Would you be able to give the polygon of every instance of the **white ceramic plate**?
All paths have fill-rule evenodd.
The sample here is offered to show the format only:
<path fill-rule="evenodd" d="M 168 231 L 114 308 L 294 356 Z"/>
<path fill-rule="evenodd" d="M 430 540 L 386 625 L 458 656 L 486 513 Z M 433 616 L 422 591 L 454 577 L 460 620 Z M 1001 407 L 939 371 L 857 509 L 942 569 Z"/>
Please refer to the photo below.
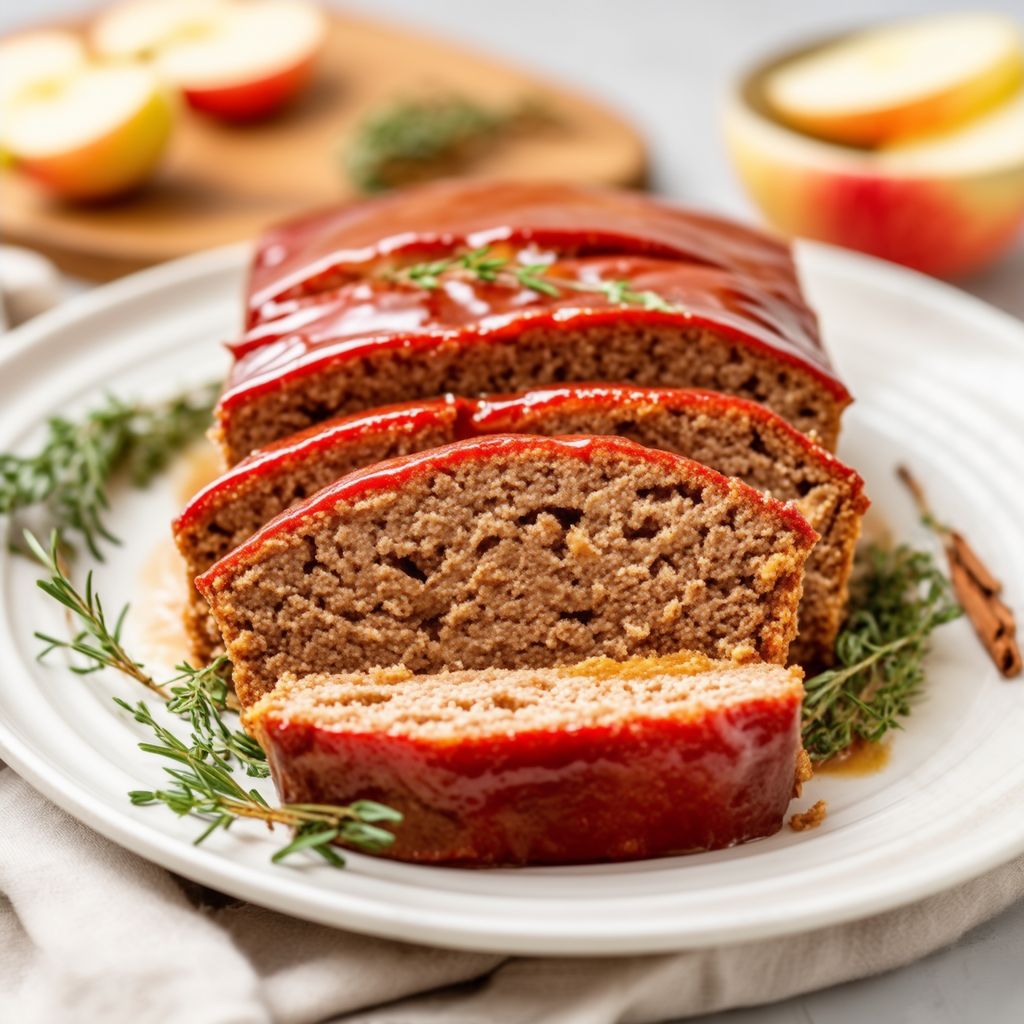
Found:
<path fill-rule="evenodd" d="M 66 630 L 60 613 L 33 586 L 35 567 L 0 552 L 0 756 L 57 804 L 125 847 L 192 879 L 289 914 L 359 931 L 446 946 L 531 954 L 641 953 L 777 936 L 879 912 L 948 887 L 1024 852 L 1024 683 L 1001 681 L 962 620 L 939 631 L 929 664 L 927 696 L 895 743 L 885 770 L 863 778 L 823 777 L 807 787 L 799 809 L 821 797 L 830 804 L 827 822 L 813 833 L 790 832 L 728 851 L 613 866 L 477 871 L 412 866 L 351 854 L 345 872 L 302 859 L 277 867 L 268 858 L 280 841 L 260 826 L 241 824 L 195 848 L 196 821 L 176 819 L 163 808 L 132 808 L 124 794 L 160 782 L 159 764 L 134 748 L 141 731 L 113 706 L 111 695 L 141 695 L 121 678 L 75 677 L 60 664 L 36 664 L 34 629 Z M 1010 604 L 1024 607 L 1024 326 L 943 285 L 885 264 L 815 244 L 800 251 L 803 275 L 842 373 L 859 400 L 847 414 L 841 453 L 865 475 L 876 513 L 896 537 L 928 543 L 891 471 L 899 460 L 914 466 L 943 515 L 963 528 L 1007 582 Z M 233 247 L 169 264 L 91 293 L 0 340 L 0 451 L 31 449 L 47 414 L 89 407 L 105 389 L 127 396 L 167 394 L 185 383 L 214 379 L 227 363 L 217 343 L 236 328 L 246 249 Z M 124 542 L 96 572 L 106 602 L 146 599 L 138 575 L 154 548 L 166 542 L 169 520 L 180 501 L 172 473 L 148 491 L 119 491 L 110 522 Z"/>

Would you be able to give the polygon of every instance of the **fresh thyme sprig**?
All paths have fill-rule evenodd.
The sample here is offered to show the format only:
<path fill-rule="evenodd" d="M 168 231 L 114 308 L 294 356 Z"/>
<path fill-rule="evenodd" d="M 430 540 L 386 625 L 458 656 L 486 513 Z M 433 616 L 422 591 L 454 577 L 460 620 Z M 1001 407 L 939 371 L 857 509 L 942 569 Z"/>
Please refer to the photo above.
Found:
<path fill-rule="evenodd" d="M 218 387 L 209 384 L 191 393 L 155 404 L 127 403 L 113 396 L 77 421 L 56 415 L 48 420 L 46 441 L 33 455 L 0 454 L 0 515 L 17 513 L 33 506 L 46 506 L 53 527 L 65 535 L 78 533 L 94 557 L 101 558 L 101 542 L 118 542 L 104 522 L 109 505 L 107 489 L 114 474 L 124 469 L 136 486 L 144 486 L 169 462 L 170 458 L 207 427 Z"/>
<path fill-rule="evenodd" d="M 64 650 L 79 657 L 80 661 L 71 663 L 70 670 L 83 676 L 106 668 L 111 668 L 133 679 L 166 700 L 172 696 L 166 687 L 155 680 L 128 653 L 120 640 L 128 606 L 124 606 L 112 623 L 108 621 L 101 599 L 94 589 L 92 571 L 87 574 L 84 592 L 78 590 L 67 575 L 60 558 L 60 535 L 56 530 L 52 533 L 49 549 L 45 548 L 30 531 L 24 530 L 23 537 L 28 550 L 49 573 L 49 578 L 36 581 L 39 589 L 64 607 L 81 628 L 68 640 L 37 631 L 34 636 L 46 644 L 37 657 L 41 660 L 55 650 Z"/>
<path fill-rule="evenodd" d="M 273 854 L 272 860 L 277 862 L 294 853 L 304 850 L 315 852 L 333 866 L 344 867 L 344 859 L 331 844 L 338 841 L 375 853 L 393 842 L 394 834 L 379 825 L 400 823 L 402 815 L 387 806 L 365 800 L 346 805 L 297 804 L 269 805 L 258 791 L 242 787 L 232 773 L 228 762 L 205 749 L 197 750 L 156 721 L 149 707 L 143 701 L 133 705 L 115 698 L 116 702 L 153 733 L 156 742 L 142 742 L 139 749 L 175 763 L 176 767 L 163 768 L 172 781 L 165 789 L 132 791 L 129 795 L 132 803 L 139 806 L 162 804 L 179 816 L 192 815 L 207 821 L 206 827 L 194 841 L 197 846 L 217 830 L 226 830 L 239 818 L 259 819 L 271 826 L 279 824 L 295 829 L 292 840 Z"/>
<path fill-rule="evenodd" d="M 264 777 L 269 773 L 262 750 L 246 733 L 228 728 L 220 715 L 227 710 L 228 688 L 224 678 L 227 659 L 221 657 L 205 668 L 196 669 L 184 662 L 176 666 L 176 676 L 164 682 L 157 682 L 125 648 L 121 636 L 129 605 L 124 606 L 112 622 L 108 620 L 101 599 L 94 589 L 92 571 L 87 574 L 84 592 L 76 588 L 60 561 L 60 539 L 55 530 L 47 550 L 30 531 L 25 531 L 24 539 L 29 551 L 49 573 L 48 578 L 36 581 L 38 587 L 67 610 L 80 627 L 69 640 L 38 632 L 34 635 L 45 644 L 38 657 L 40 661 L 57 649 L 78 657 L 68 666 L 77 674 L 84 675 L 109 668 L 129 677 L 163 699 L 171 712 L 189 721 L 197 743 L 195 748 L 222 759 L 234 757 L 252 777 Z"/>
<path fill-rule="evenodd" d="M 361 193 L 375 193 L 413 182 L 427 180 L 455 170 L 473 158 L 485 142 L 501 135 L 552 119 L 537 101 L 526 101 L 506 109 L 487 106 L 460 96 L 442 96 L 418 100 L 400 101 L 374 112 L 359 125 L 345 153 L 345 166 L 349 179 Z"/>
<path fill-rule="evenodd" d="M 872 545 L 861 556 L 851 587 L 851 612 L 836 642 L 837 666 L 806 680 L 803 719 L 803 743 L 813 761 L 819 763 L 842 754 L 857 742 L 878 742 L 890 728 L 900 728 L 900 719 L 908 714 L 924 680 L 923 662 L 933 630 L 963 614 L 952 594 L 950 583 L 928 551 L 916 551 L 903 544 L 892 549 Z"/>
<path fill-rule="evenodd" d="M 686 313 L 685 307 L 671 303 L 655 291 L 634 289 L 630 281 L 622 279 L 589 281 L 551 276 L 548 263 L 519 264 L 510 259 L 493 255 L 489 246 L 458 253 L 443 259 L 415 264 L 390 272 L 390 279 L 426 290 L 437 290 L 445 279 L 466 278 L 492 284 L 523 288 L 555 298 L 560 298 L 567 292 L 602 294 L 613 304 L 663 312 Z"/>
<path fill-rule="evenodd" d="M 357 801 L 350 805 L 289 804 L 272 808 L 256 789 L 245 789 L 232 774 L 236 762 L 251 777 L 263 778 L 270 774 L 263 751 L 249 735 L 224 723 L 229 691 L 223 675 L 226 659 L 222 658 L 199 670 L 183 662 L 172 679 L 158 683 L 125 648 L 120 637 L 128 608 L 127 604 L 112 623 L 108 620 L 89 573 L 83 593 L 76 588 L 60 563 L 60 536 L 54 531 L 48 550 L 27 530 L 24 542 L 50 575 L 37 583 L 41 590 L 64 607 L 82 627 L 69 641 L 36 632 L 44 646 L 39 658 L 61 649 L 80 659 L 70 667 L 79 675 L 109 668 L 125 674 L 165 700 L 167 709 L 191 725 L 188 743 L 159 723 L 145 702 L 132 704 L 115 697 L 116 703 L 153 732 L 156 741 L 138 744 L 143 751 L 176 763 L 164 769 L 172 780 L 168 788 L 130 792 L 130 800 L 137 805 L 163 804 L 179 815 L 191 814 L 207 824 L 195 842 L 200 843 L 215 831 L 227 829 L 237 818 L 251 818 L 294 828 L 294 838 L 272 856 L 275 861 L 308 848 L 335 866 L 344 867 L 344 858 L 329 845 L 336 840 L 374 853 L 393 841 L 393 834 L 379 825 L 399 823 L 401 814 L 374 801 Z"/>

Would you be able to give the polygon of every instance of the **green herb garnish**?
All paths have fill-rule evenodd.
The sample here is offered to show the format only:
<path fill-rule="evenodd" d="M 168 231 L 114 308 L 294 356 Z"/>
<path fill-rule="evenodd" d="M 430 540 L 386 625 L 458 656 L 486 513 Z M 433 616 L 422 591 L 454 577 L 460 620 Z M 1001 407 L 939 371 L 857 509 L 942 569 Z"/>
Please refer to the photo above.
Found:
<path fill-rule="evenodd" d="M 245 789 L 232 774 L 235 765 L 241 766 L 249 777 L 265 777 L 270 773 L 262 749 L 243 730 L 230 727 L 222 718 L 228 711 L 229 690 L 223 676 L 225 658 L 199 669 L 183 663 L 176 667 L 177 675 L 163 682 L 156 681 L 124 647 L 121 636 L 128 605 L 109 621 L 89 572 L 83 593 L 75 587 L 60 562 L 60 537 L 55 531 L 48 550 L 27 530 L 24 538 L 30 552 L 46 569 L 49 577 L 36 582 L 41 590 L 67 610 L 81 628 L 69 641 L 43 633 L 35 633 L 44 645 L 40 659 L 59 649 L 77 658 L 70 668 L 80 675 L 111 668 L 132 679 L 163 699 L 168 710 L 190 724 L 187 742 L 158 722 L 146 702 L 132 704 L 115 697 L 115 702 L 153 732 L 156 742 L 142 742 L 139 749 L 176 764 L 164 769 L 172 781 L 167 788 L 132 792 L 128 795 L 135 805 L 163 804 L 178 815 L 194 815 L 207 823 L 196 844 L 243 817 L 294 828 L 294 838 L 272 856 L 275 861 L 302 850 L 312 850 L 336 867 L 344 866 L 344 858 L 330 845 L 335 839 L 374 853 L 393 841 L 393 834 L 380 826 L 401 821 L 398 811 L 371 801 L 359 801 L 347 806 L 310 804 L 270 806 L 256 789 Z"/>
<path fill-rule="evenodd" d="M 130 791 L 129 796 L 132 803 L 139 806 L 162 804 L 179 816 L 190 815 L 206 820 L 207 826 L 194 841 L 197 846 L 216 831 L 228 829 L 236 820 L 244 818 L 288 826 L 295 831 L 292 840 L 273 854 L 271 859 L 276 862 L 303 850 L 314 851 L 334 867 L 344 867 L 344 858 L 331 844 L 337 840 L 375 853 L 393 842 L 394 834 L 379 825 L 400 823 L 401 813 L 375 802 L 364 800 L 347 805 L 309 804 L 285 804 L 276 807 L 269 805 L 257 790 L 244 788 L 233 775 L 229 763 L 200 742 L 194 733 L 190 745 L 156 721 L 150 708 L 142 701 L 134 705 L 115 697 L 116 703 L 152 732 L 156 741 L 139 743 L 139 749 L 175 763 L 177 767 L 163 768 L 172 781 L 165 789 Z"/>
<path fill-rule="evenodd" d="M 905 545 L 889 548 L 872 545 L 859 556 L 857 570 L 851 583 L 851 612 L 836 641 L 837 666 L 806 680 L 803 719 L 803 742 L 813 762 L 819 763 L 839 755 L 858 742 L 878 742 L 891 728 L 901 728 L 900 719 L 907 715 L 924 681 L 923 664 L 932 630 L 963 614 L 953 596 L 950 583 L 928 551 L 916 551 Z"/>
<path fill-rule="evenodd" d="M 187 444 L 206 430 L 219 387 L 209 384 L 191 393 L 155 404 L 127 403 L 113 396 L 78 421 L 55 415 L 47 421 L 47 437 L 42 447 L 33 455 L 0 454 L 0 514 L 13 514 L 33 506 L 46 506 L 53 527 L 64 535 L 78 533 L 92 554 L 101 560 L 100 546 L 103 541 L 118 542 L 103 521 L 109 507 L 107 489 L 115 473 L 125 470 L 135 486 L 144 486 Z"/>
<path fill-rule="evenodd" d="M 494 256 L 489 246 L 459 253 L 447 258 L 415 264 L 389 272 L 389 279 L 425 290 L 437 290 L 446 279 L 468 279 L 486 283 L 528 289 L 557 299 L 567 292 L 602 294 L 615 305 L 640 307 L 649 310 L 687 314 L 685 307 L 670 303 L 655 291 L 634 289 L 629 281 L 621 279 L 605 281 L 586 281 L 552 276 L 550 263 L 519 264 L 512 259 Z"/>
<path fill-rule="evenodd" d="M 485 143 L 501 135 L 551 119 L 537 102 L 525 102 L 506 110 L 486 106 L 462 97 L 454 96 L 397 102 L 371 115 L 359 125 L 345 155 L 346 170 L 354 186 L 362 193 L 374 193 L 453 172 L 473 158 Z"/>

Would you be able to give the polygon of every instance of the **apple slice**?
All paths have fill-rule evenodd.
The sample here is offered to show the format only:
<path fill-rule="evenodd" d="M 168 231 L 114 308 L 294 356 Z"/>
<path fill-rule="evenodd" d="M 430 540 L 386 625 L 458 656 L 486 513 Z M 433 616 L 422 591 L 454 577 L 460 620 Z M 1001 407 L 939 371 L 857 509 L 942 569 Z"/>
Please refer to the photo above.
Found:
<path fill-rule="evenodd" d="M 986 174 L 993 177 L 1009 170 L 1024 170 L 1024 90 L 1019 90 L 1011 98 L 985 114 L 949 131 L 906 143 L 887 146 L 879 151 L 880 165 L 903 174 L 930 174 L 941 173 L 946 176 L 961 176 L 969 174 Z"/>
<path fill-rule="evenodd" d="M 172 97 L 152 70 L 142 65 L 88 66 L 46 87 L 19 94 L 5 109 L 4 143 L 18 167 L 59 196 L 77 199 L 94 199 L 115 195 L 136 187 L 153 173 L 170 137 L 175 107 Z"/>
<path fill-rule="evenodd" d="M 97 22 L 92 32 L 93 46 L 103 56 L 150 58 L 163 77 L 182 91 L 192 107 L 229 120 L 242 121 L 265 117 L 275 112 L 295 96 L 308 81 L 326 32 L 326 20 L 318 8 L 301 0 L 136 0 L 112 9 Z"/>
<path fill-rule="evenodd" d="M 129 0 L 108 8 L 93 25 L 90 34 L 91 47 L 100 57 L 119 60 L 147 59 L 156 56 L 161 50 L 177 41 L 206 34 L 217 21 L 217 9 L 228 5 L 229 0 Z"/>
<path fill-rule="evenodd" d="M 87 59 L 84 44 L 69 32 L 44 30 L 15 36 L 0 41 L 0 110 L 24 93 L 42 87 L 66 77 L 82 67 Z"/>
<path fill-rule="evenodd" d="M 875 146 L 904 137 L 945 130 L 995 105 L 1015 91 L 1024 78 L 1024 46 L 1013 20 L 1000 15 L 979 13 L 940 15 L 858 33 L 781 65 L 764 79 L 764 98 L 777 117 L 801 131 L 832 141 L 852 145 Z"/>

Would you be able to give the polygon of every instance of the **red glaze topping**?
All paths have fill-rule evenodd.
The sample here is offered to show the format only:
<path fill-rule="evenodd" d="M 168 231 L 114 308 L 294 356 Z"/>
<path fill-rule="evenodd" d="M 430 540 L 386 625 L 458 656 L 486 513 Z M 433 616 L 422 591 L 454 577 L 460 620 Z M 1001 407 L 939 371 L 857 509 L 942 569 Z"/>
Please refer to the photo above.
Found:
<path fill-rule="evenodd" d="M 818 539 L 818 535 L 795 508 L 682 456 L 647 447 L 617 436 L 552 437 L 520 435 L 493 435 L 451 443 L 443 447 L 388 460 L 351 473 L 276 517 L 195 580 L 197 588 L 207 598 L 220 578 L 234 575 L 259 553 L 265 543 L 273 537 L 291 532 L 319 513 L 328 513 L 339 506 L 353 503 L 369 493 L 400 488 L 417 477 L 433 473 L 442 473 L 464 462 L 498 459 L 527 453 L 534 457 L 553 460 L 570 458 L 590 461 L 594 456 L 619 455 L 640 462 L 647 462 L 674 471 L 683 468 L 706 485 L 721 489 L 740 488 L 750 502 L 768 510 L 799 535 L 809 549 Z"/>
<path fill-rule="evenodd" d="M 797 686 L 792 694 L 774 699 L 758 698 L 688 719 L 637 719 L 615 725 L 432 742 L 386 733 L 354 733 L 278 718 L 273 710 L 262 716 L 257 727 L 283 801 L 345 803 L 362 798 L 381 800 L 405 815 L 385 856 L 410 861 L 477 864 L 575 863 L 636 859 L 724 847 L 778 831 L 793 791 L 796 757 L 799 746 L 800 694 Z"/>
<path fill-rule="evenodd" d="M 707 327 L 811 371 L 842 403 L 849 399 L 820 343 L 815 316 L 803 301 L 788 245 L 737 224 L 673 207 L 640 194 L 559 183 L 441 182 L 310 216 L 270 230 L 257 251 L 251 277 L 249 332 L 230 346 L 237 358 L 221 403 L 222 411 L 328 365 L 393 348 L 422 348 L 513 339 L 527 327 L 571 330 L 622 322 Z M 680 311 L 666 312 L 619 305 L 598 294 L 574 292 L 552 297 L 502 285 L 448 278 L 438 290 L 426 291 L 390 280 L 385 272 L 405 263 L 487 245 L 497 246 L 505 257 L 533 262 L 557 261 L 550 273 L 579 281 L 629 279 L 636 289 L 655 291 Z"/>
<path fill-rule="evenodd" d="M 538 183 L 452 180 L 407 189 L 379 198 L 312 214 L 270 230 L 264 236 L 255 257 L 250 280 L 250 322 L 258 318 L 263 305 L 291 296 L 322 290 L 327 277 L 337 278 L 338 270 L 362 278 L 369 263 L 400 254 L 422 255 L 505 242 L 578 254 L 610 253 L 659 256 L 725 270 L 790 299 L 810 316 L 800 297 L 788 246 L 760 232 L 710 215 L 683 210 L 639 193 L 560 183 Z"/>
<path fill-rule="evenodd" d="M 429 291 L 380 279 L 362 281 L 337 290 L 314 307 L 301 305 L 275 322 L 261 324 L 232 346 L 236 359 L 220 403 L 222 411 L 329 365 L 390 349 L 435 348 L 447 343 L 470 345 L 513 339 L 529 327 L 569 331 L 623 323 L 711 328 L 734 340 L 810 371 L 842 402 L 850 395 L 833 374 L 807 309 L 764 289 L 755 282 L 713 268 L 649 258 L 607 256 L 562 260 L 554 265 L 549 276 L 589 282 L 628 279 L 636 290 L 652 290 L 678 309 L 667 311 L 615 304 L 602 294 L 567 291 L 556 297 L 496 284 L 454 278 Z M 311 320 L 313 307 L 320 313 Z"/>

